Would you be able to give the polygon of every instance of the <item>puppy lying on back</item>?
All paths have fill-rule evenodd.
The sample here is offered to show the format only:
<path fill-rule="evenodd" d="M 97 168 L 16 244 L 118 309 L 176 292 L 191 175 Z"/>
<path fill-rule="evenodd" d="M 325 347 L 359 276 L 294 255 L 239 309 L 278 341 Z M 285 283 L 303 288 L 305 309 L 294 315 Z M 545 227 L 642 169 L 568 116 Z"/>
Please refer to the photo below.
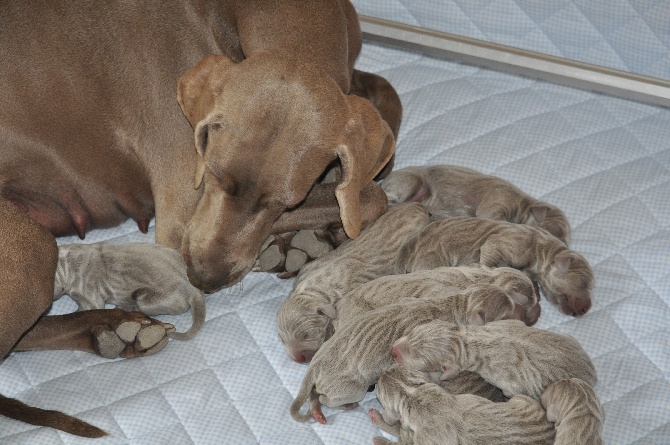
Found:
<path fill-rule="evenodd" d="M 423 298 L 442 297 L 454 292 L 460 292 L 473 285 L 480 284 L 491 284 L 499 287 L 509 295 L 512 299 L 526 308 L 526 316 L 521 320 L 532 326 L 540 316 L 540 309 L 531 280 L 519 270 L 506 267 L 492 269 L 475 266 L 462 266 L 460 267 L 442 267 L 405 274 L 384 276 L 360 285 L 344 295 L 336 304 L 338 318 L 333 321 L 335 329 L 364 312 L 392 304 L 403 298 Z"/>
<path fill-rule="evenodd" d="M 296 279 L 291 293 L 279 308 L 277 316 L 278 335 L 290 357 L 299 362 L 309 361 L 325 340 L 332 334 L 333 328 L 331 321 L 337 317 L 335 303 L 347 292 L 359 285 L 379 277 L 393 273 L 395 266 L 394 260 L 400 247 L 430 222 L 427 210 L 417 202 L 394 207 L 372 224 L 363 230 L 358 238 L 348 242 L 303 267 Z"/>
<path fill-rule="evenodd" d="M 512 267 L 523 271 L 533 280 L 538 281 L 548 300 L 559 307 L 566 314 L 576 316 L 583 315 L 591 308 L 590 294 L 594 283 L 593 271 L 585 258 L 545 231 L 530 226 L 470 217 L 454 217 L 436 221 L 427 226 L 420 234 L 404 245 L 398 255 L 398 273 L 404 273 L 444 266 L 453 266 L 473 264 L 494 268 L 504 266 Z"/>
<path fill-rule="evenodd" d="M 452 378 L 462 371 L 470 371 L 478 374 L 491 384 L 501 389 L 506 398 L 522 393 L 538 400 L 549 384 L 561 379 L 578 378 L 593 386 L 597 383 L 596 371 L 588 355 L 574 337 L 527 326 L 516 320 L 504 320 L 492 322 L 482 326 L 460 326 L 440 320 L 436 320 L 416 327 L 394 343 L 392 353 L 397 362 L 409 368 L 427 372 L 441 371 L 443 380 Z"/>
<path fill-rule="evenodd" d="M 490 285 L 480 285 L 478 292 L 471 292 L 466 295 L 452 295 L 446 298 L 420 299 L 407 299 L 389 306 L 364 313 L 341 327 L 314 355 L 297 395 L 291 406 L 290 412 L 295 420 L 305 422 L 311 417 L 324 424 L 325 419 L 320 411 L 319 403 L 331 407 L 349 406 L 363 399 L 369 387 L 374 384 L 382 373 L 394 363 L 391 348 L 394 342 L 416 326 L 437 319 L 455 323 L 483 324 L 489 321 L 519 317 L 518 304 L 498 288 Z M 311 413 L 301 414 L 299 409 L 312 393 L 319 398 L 312 400 Z"/>
<path fill-rule="evenodd" d="M 179 252 L 161 245 L 149 243 L 130 243 L 124 244 L 97 243 L 93 244 L 72 244 L 59 246 L 59 256 L 56 273 L 54 291 L 54 301 L 66 293 L 77 303 L 79 310 L 104 309 L 106 304 L 111 304 L 128 311 L 138 310 L 147 315 L 177 315 L 192 309 L 193 322 L 191 328 L 185 333 L 169 332 L 168 337 L 180 340 L 187 340 L 193 338 L 201 328 L 205 320 L 205 297 L 203 292 L 191 285 L 186 273 L 186 267 Z"/>
<path fill-rule="evenodd" d="M 575 378 L 560 380 L 549 385 L 542 395 L 540 400 L 547 413 L 547 419 L 555 424 L 556 432 L 556 438 L 555 445 L 570 445 L 574 444 L 587 445 L 603 445 L 602 434 L 604 416 L 602 407 L 593 389 L 582 380 Z"/>
<path fill-rule="evenodd" d="M 546 419 L 544 411 L 539 403 L 527 396 L 519 395 L 512 397 L 508 402 L 498 403 L 473 395 L 452 395 L 430 381 L 424 373 L 419 372 L 395 365 L 380 376 L 377 386 L 378 398 L 384 409 L 381 414 L 374 409 L 369 411 L 370 419 L 384 431 L 400 437 L 400 444 L 443 445 L 548 445 L 554 444 L 555 432 L 552 424 Z M 376 437 L 374 444 L 379 445 L 392 443 L 381 437 Z"/>
<path fill-rule="evenodd" d="M 383 181 L 382 188 L 387 194 L 389 204 L 396 204 L 404 202 L 421 202 L 435 215 L 440 217 L 459 216 L 474 216 L 487 219 L 504 220 L 512 223 L 525 224 L 541 228 L 549 232 L 567 245 L 570 234 L 570 226 L 564 213 L 556 206 L 538 200 L 525 193 L 509 182 L 501 178 L 480 173 L 471 169 L 451 165 L 421 166 L 414 166 L 393 171 Z"/>

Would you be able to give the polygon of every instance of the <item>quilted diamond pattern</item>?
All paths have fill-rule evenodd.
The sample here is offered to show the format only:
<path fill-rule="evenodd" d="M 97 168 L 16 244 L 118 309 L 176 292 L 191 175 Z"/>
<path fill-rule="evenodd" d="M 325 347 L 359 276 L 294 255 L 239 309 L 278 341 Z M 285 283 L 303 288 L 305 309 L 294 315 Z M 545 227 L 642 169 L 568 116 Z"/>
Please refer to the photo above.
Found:
<path fill-rule="evenodd" d="M 527 192 L 562 207 L 574 226 L 572 246 L 588 258 L 597 274 L 593 309 L 580 320 L 565 316 L 544 300 L 539 327 L 576 336 L 593 359 L 600 379 L 596 390 L 606 409 L 605 440 L 607 444 L 670 444 L 670 185 L 670 114 L 668 110 L 374 45 L 365 45 L 357 67 L 387 76 L 400 93 L 406 112 L 397 145 L 396 167 L 443 163 L 460 164 L 509 179 Z M 293 283 L 267 274 L 252 273 L 236 286 L 207 297 L 207 324 L 192 342 L 173 342 L 156 356 L 130 360 L 107 360 L 83 353 L 65 351 L 12 354 L 0 365 L 0 391 L 29 403 L 65 411 L 92 422 L 111 433 L 97 444 L 367 444 L 379 432 L 366 417 L 367 408 L 380 406 L 371 393 L 355 411 L 325 410 L 329 424 L 298 424 L 289 417 L 288 407 L 307 367 L 288 360 L 276 336 L 275 313 Z M 397 0 L 382 2 L 355 0 L 360 12 L 652 75 L 668 77 L 668 60 L 670 7 L 662 0 L 561 0 L 419 1 Z M 36 428 L 0 417 L 0 444 L 76 444 L 89 442 L 50 429 Z M 129 222 L 117 228 L 90 232 L 85 241 L 153 241 L 153 231 L 144 236 Z M 161 317 L 183 331 L 192 322 L 189 314 Z M 66 296 L 54 304 L 53 314 L 76 309 Z"/>

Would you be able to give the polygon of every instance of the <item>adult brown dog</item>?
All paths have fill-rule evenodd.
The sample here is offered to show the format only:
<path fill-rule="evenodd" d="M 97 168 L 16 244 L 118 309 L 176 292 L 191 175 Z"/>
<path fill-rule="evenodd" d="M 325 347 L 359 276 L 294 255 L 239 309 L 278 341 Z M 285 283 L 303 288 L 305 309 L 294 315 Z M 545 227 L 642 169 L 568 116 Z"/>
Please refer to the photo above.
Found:
<path fill-rule="evenodd" d="M 348 236 L 356 238 L 362 225 L 386 211 L 386 196 L 371 179 L 390 168 L 402 110 L 397 94 L 383 78 L 352 69 L 362 43 L 356 13 L 348 0 L 111 1 L 107 2 L 29 0 L 0 3 L 0 92 L 0 195 L 56 235 L 76 233 L 81 237 L 92 228 L 113 226 L 132 217 L 145 232 L 152 217 L 156 218 L 156 242 L 181 250 L 192 282 L 207 292 L 238 282 L 251 267 L 265 238 L 272 232 L 321 227 L 340 219 Z M 31 313 L 19 305 L 1 304 L 0 323 L 4 328 L 2 355 L 12 349 L 80 349 L 96 353 L 101 338 L 124 323 L 161 324 L 139 314 L 113 310 L 89 311 L 57 317 L 41 317 L 31 330 L 30 325 L 50 304 L 40 299 Z M 314 185 L 333 165 L 341 170 L 342 179 L 338 184 Z M 0 299 L 15 299 L 36 285 L 32 282 L 14 283 L 16 293 L 3 293 Z M 129 346 L 123 357 L 147 354 Z M 47 274 L 40 285 L 53 286 Z"/>
<path fill-rule="evenodd" d="M 155 214 L 157 242 L 182 251 L 192 282 L 208 292 L 237 282 L 251 268 L 262 243 L 278 222 L 281 229 L 307 224 L 295 213 L 289 221 L 277 221 L 285 211 L 297 207 L 329 166 L 341 164 L 343 178 L 335 191 L 345 232 L 356 238 L 362 223 L 360 193 L 392 158 L 401 109 L 395 90 L 381 78 L 352 69 L 362 42 L 357 16 L 349 0 L 111 1 L 103 6 L 82 0 L 68 1 L 4 2 L 0 7 L 3 25 L 0 31 L 0 90 L 0 193 L 55 234 L 83 234 L 91 228 L 112 226 L 132 217 L 143 230 Z M 377 215 L 386 209 L 376 200 Z M 381 110 L 386 122 L 371 102 Z"/>

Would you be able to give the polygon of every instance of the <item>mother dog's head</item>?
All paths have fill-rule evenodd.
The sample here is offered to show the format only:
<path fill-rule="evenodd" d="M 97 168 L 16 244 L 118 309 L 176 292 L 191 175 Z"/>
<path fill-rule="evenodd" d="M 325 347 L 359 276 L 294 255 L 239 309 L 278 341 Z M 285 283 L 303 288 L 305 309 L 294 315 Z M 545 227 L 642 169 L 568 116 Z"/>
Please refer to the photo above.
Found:
<path fill-rule="evenodd" d="M 345 95 L 332 78 L 315 66 L 295 63 L 268 55 L 257 55 L 238 64 L 223 56 L 208 56 L 181 77 L 178 87 L 178 102 L 194 129 L 197 160 L 195 187 L 202 188 L 201 198 L 183 236 L 182 251 L 192 283 L 208 292 L 233 284 L 249 271 L 259 252 L 262 243 L 271 233 L 273 224 L 285 210 L 294 208 L 302 202 L 316 181 L 328 167 L 339 161 L 342 171 L 342 179 L 335 192 L 344 229 L 350 238 L 358 237 L 361 227 L 360 192 L 377 174 L 391 158 L 395 146 L 392 132 L 369 101 L 356 96 Z"/>

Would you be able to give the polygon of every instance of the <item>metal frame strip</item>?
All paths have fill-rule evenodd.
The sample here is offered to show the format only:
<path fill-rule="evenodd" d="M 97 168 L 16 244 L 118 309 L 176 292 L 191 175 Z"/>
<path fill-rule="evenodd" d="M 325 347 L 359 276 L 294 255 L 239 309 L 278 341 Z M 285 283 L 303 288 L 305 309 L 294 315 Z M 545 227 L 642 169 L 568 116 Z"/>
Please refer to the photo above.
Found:
<path fill-rule="evenodd" d="M 670 81 L 654 78 L 521 49 L 400 23 L 359 14 L 359 19 L 364 40 L 380 43 L 427 54 L 432 56 L 454 60 L 579 88 L 586 89 L 632 100 L 670 108 Z"/>

